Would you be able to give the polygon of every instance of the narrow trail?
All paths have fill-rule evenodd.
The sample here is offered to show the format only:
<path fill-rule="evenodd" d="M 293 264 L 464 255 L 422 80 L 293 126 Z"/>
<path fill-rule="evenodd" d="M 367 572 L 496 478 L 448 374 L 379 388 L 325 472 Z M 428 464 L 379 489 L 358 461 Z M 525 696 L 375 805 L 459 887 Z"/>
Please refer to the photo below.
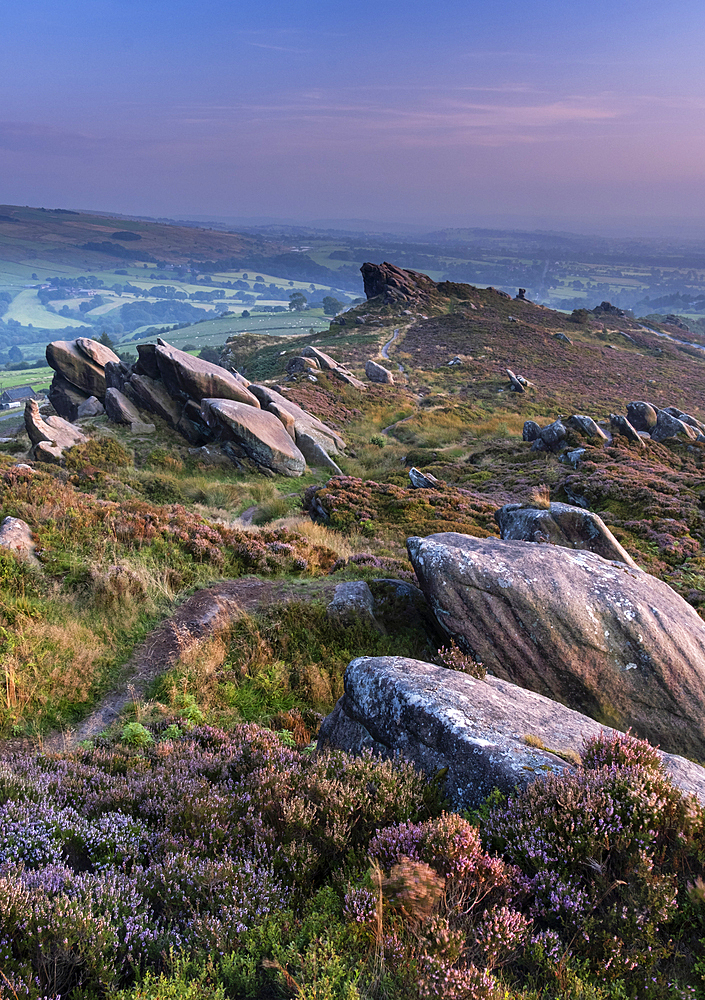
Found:
<path fill-rule="evenodd" d="M 73 748 L 81 741 L 95 737 L 113 723 L 128 704 L 144 695 L 151 683 L 161 674 L 173 667 L 181 657 L 241 617 L 278 603 L 319 598 L 332 600 L 336 583 L 327 579 L 285 580 L 263 580 L 253 576 L 223 581 L 195 593 L 181 604 L 171 616 L 163 621 L 139 647 L 125 666 L 125 677 L 119 685 L 105 696 L 89 715 L 72 730 L 50 734 L 40 742 L 44 751 L 59 752 Z M 0 748 L 0 755 L 18 749 L 29 749 L 34 744 L 25 739 L 7 739 Z"/>
<path fill-rule="evenodd" d="M 384 344 L 381 349 L 381 354 L 386 360 L 391 361 L 388 351 L 389 347 L 395 342 L 398 337 L 400 332 L 400 328 L 395 328 L 392 338 Z M 404 372 L 403 366 L 397 362 L 397 367 L 400 372 Z"/>

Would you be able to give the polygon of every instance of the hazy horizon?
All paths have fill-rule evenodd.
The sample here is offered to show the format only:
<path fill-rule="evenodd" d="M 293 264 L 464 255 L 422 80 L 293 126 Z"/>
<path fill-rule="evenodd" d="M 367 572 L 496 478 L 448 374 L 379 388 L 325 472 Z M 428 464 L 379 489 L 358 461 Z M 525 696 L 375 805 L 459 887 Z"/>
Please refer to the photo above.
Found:
<path fill-rule="evenodd" d="M 481 228 L 560 231 L 591 235 L 693 238 L 705 231 L 703 50 L 705 9 L 693 0 L 670 3 L 596 0 L 588 10 L 554 0 L 476 6 L 450 0 L 438 12 L 419 0 L 368 10 L 359 5 L 336 6 L 312 0 L 303 10 L 277 0 L 232 5 L 221 0 L 206 0 L 196 9 L 184 0 L 148 8 L 134 0 L 29 0 L 4 11 L 5 51 L 0 73 L 4 95 L 0 137 L 3 202 L 58 207 L 92 206 L 95 210 L 132 215 L 290 220 L 291 225 L 374 220 L 377 227 Z"/>

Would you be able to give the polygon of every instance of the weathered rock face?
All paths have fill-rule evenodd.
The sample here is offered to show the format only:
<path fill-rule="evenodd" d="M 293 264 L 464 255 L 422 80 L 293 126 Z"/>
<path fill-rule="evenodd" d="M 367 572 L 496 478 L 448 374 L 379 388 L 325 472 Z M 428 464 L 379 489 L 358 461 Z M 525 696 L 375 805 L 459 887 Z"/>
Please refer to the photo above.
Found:
<path fill-rule="evenodd" d="M 25 521 L 14 517 L 6 516 L 0 525 L 0 548 L 12 552 L 19 558 L 33 565 L 39 565 L 39 561 L 35 555 L 35 548 L 30 527 Z"/>
<path fill-rule="evenodd" d="M 213 398 L 201 400 L 201 410 L 205 423 L 224 440 L 232 440 L 241 447 L 256 463 L 286 476 L 294 477 L 302 475 L 305 470 L 305 458 L 286 431 L 283 425 L 274 414 L 228 399 Z"/>
<path fill-rule="evenodd" d="M 632 425 L 627 418 L 621 415 L 610 414 L 610 425 L 613 434 L 618 434 L 623 436 L 628 440 L 639 445 L 640 447 L 645 448 L 644 442 L 637 431 Z"/>
<path fill-rule="evenodd" d="M 620 561 L 633 568 L 637 568 L 636 563 L 621 545 L 598 515 L 578 507 L 554 502 L 546 509 L 525 506 L 520 504 L 509 504 L 496 511 L 494 516 L 500 528 L 501 538 L 555 545 L 594 552 L 606 559 Z"/>
<path fill-rule="evenodd" d="M 366 362 L 365 373 L 369 380 L 381 384 L 394 384 L 394 379 L 391 372 L 379 364 L 370 359 Z"/>
<path fill-rule="evenodd" d="M 53 378 L 48 394 L 48 399 L 58 414 L 67 420 L 72 421 L 77 419 L 79 407 L 90 397 L 82 392 L 57 372 Z"/>
<path fill-rule="evenodd" d="M 561 754 L 570 757 L 581 752 L 584 738 L 597 737 L 604 728 L 599 723 L 554 701 L 493 676 L 480 681 L 466 674 L 404 657 L 361 657 L 350 662 L 345 675 L 345 693 L 323 723 L 319 735 L 319 746 L 334 746 L 355 754 L 368 747 L 387 757 L 400 753 L 430 776 L 447 767 L 446 789 L 456 810 L 478 806 L 496 786 L 507 794 L 549 772 L 561 773 L 571 766 Z M 696 794 L 705 804 L 705 769 L 682 758 L 662 753 L 662 761 L 669 776 L 685 793 Z M 528 745 L 525 737 L 541 740 L 544 748 Z"/>
<path fill-rule="evenodd" d="M 99 416 L 104 413 L 104 405 L 94 396 L 90 396 L 77 408 L 77 419 Z"/>
<path fill-rule="evenodd" d="M 607 441 L 607 436 L 592 418 L 586 415 L 574 414 L 566 421 L 566 426 L 570 427 L 589 437 L 595 438 L 598 440 Z"/>
<path fill-rule="evenodd" d="M 705 759 L 705 624 L 691 607 L 666 584 L 640 570 L 606 560 L 594 553 L 553 546 L 448 533 L 408 539 L 409 553 L 423 591 L 442 628 L 498 676 L 545 695 L 617 728 L 634 730 L 665 749 Z"/>
<path fill-rule="evenodd" d="M 105 410 L 108 417 L 112 422 L 120 424 L 131 424 L 135 422 L 140 422 L 142 418 L 137 408 L 120 390 L 111 387 L 106 390 L 105 405 Z"/>
<path fill-rule="evenodd" d="M 230 399 L 258 408 L 260 404 L 256 397 L 229 372 L 217 365 L 197 358 L 173 347 L 160 339 L 155 352 L 160 375 L 167 389 L 172 396 L 176 396 L 180 393 L 200 403 L 203 398 L 213 398 Z"/>
<path fill-rule="evenodd" d="M 46 420 L 41 416 L 37 402 L 33 400 L 28 400 L 25 406 L 24 417 L 25 428 L 34 447 L 35 457 L 43 461 L 60 461 L 64 449 L 87 441 L 87 437 L 75 426 L 71 423 L 58 416 L 49 416 Z"/>
<path fill-rule="evenodd" d="M 635 430 L 651 432 L 656 425 L 657 419 L 657 410 L 650 403 L 643 401 L 635 401 L 628 404 L 627 409 L 627 419 Z"/>
<path fill-rule="evenodd" d="M 252 384 L 250 388 L 252 392 L 259 400 L 262 408 L 272 412 L 281 419 L 280 411 L 284 411 L 293 417 L 295 429 L 301 432 L 320 435 L 316 438 L 329 455 L 334 455 L 346 448 L 345 442 L 338 433 L 281 393 L 268 386 Z M 284 420 L 287 430 L 290 425 L 288 420 Z"/>
<path fill-rule="evenodd" d="M 144 375 L 133 374 L 125 387 L 126 393 L 128 389 L 134 397 L 137 403 L 150 412 L 158 415 L 168 422 L 172 427 L 176 427 L 181 417 L 182 408 L 169 394 L 162 382 L 152 379 L 148 376 Z"/>
<path fill-rule="evenodd" d="M 335 461 L 331 458 L 319 441 L 312 433 L 301 430 L 295 432 L 295 439 L 296 447 L 300 450 L 309 466 L 327 469 L 335 475 L 343 475 L 342 471 Z M 288 434 L 288 429 L 283 425 L 285 430 Z"/>
<path fill-rule="evenodd" d="M 687 413 L 678 409 L 679 408 L 670 406 L 665 408 L 665 412 L 669 413 L 679 419 L 684 423 L 695 428 L 701 433 L 705 435 L 705 424 L 701 421 Z"/>
<path fill-rule="evenodd" d="M 527 442 L 532 442 L 538 439 L 540 436 L 541 429 L 539 424 L 532 420 L 526 420 L 523 427 L 522 439 Z"/>
<path fill-rule="evenodd" d="M 651 436 L 654 441 L 661 442 L 671 439 L 680 439 L 686 441 L 693 441 L 698 439 L 698 430 L 691 426 L 664 410 L 660 410 L 658 414 L 656 425 L 651 432 Z"/>
<path fill-rule="evenodd" d="M 77 341 L 55 341 L 46 346 L 46 356 L 48 364 L 67 381 L 83 392 L 87 396 L 94 395 L 101 400 L 104 399 L 106 386 L 103 366 L 98 364 L 77 347 Z M 119 361 L 116 355 L 111 352 L 111 361 Z"/>
<path fill-rule="evenodd" d="M 78 337 L 75 342 L 77 348 L 89 359 L 103 369 L 108 362 L 114 363 L 120 360 L 118 356 L 111 349 L 97 341 L 84 337 Z"/>

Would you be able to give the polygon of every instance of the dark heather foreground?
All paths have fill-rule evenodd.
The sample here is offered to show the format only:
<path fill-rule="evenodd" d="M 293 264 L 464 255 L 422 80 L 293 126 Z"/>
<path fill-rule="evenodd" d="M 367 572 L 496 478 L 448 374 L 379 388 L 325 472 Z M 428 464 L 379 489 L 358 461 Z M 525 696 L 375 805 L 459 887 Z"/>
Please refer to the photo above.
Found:
<path fill-rule="evenodd" d="M 584 740 L 614 731 L 552 700 L 493 676 L 480 680 L 455 670 L 404 657 L 360 657 L 350 662 L 345 673 L 345 693 L 320 728 L 319 746 L 332 746 L 357 754 L 367 747 L 387 758 L 400 754 L 432 777 L 447 768 L 445 787 L 455 810 L 479 806 L 496 786 L 505 793 L 526 787 L 538 777 L 551 772 L 559 774 L 576 765 Z M 671 781 L 686 794 L 694 794 L 705 804 L 705 769 L 679 756 L 661 753 L 661 761 Z"/>

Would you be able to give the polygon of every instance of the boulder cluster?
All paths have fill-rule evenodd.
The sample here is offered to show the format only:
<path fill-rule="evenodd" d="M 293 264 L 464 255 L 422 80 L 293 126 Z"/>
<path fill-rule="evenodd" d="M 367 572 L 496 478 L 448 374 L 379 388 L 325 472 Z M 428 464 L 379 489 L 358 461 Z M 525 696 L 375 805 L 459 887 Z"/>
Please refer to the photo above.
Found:
<path fill-rule="evenodd" d="M 130 366 L 102 345 L 85 337 L 71 342 L 54 342 L 47 347 L 47 360 L 56 373 L 48 396 L 59 416 L 41 417 L 36 402 L 27 403 L 24 420 L 38 460 L 60 461 L 63 448 L 86 440 L 81 430 L 71 422 L 83 416 L 105 412 L 112 422 L 130 426 L 134 433 L 152 433 L 155 427 L 144 414 L 157 415 L 196 448 L 217 443 L 236 466 L 247 460 L 262 468 L 288 476 L 302 476 L 307 463 L 341 474 L 333 457 L 345 449 L 345 442 L 337 432 L 294 403 L 275 387 L 253 384 L 236 372 L 197 358 L 159 339 L 156 344 L 138 345 L 138 361 Z M 315 362 L 338 367 L 336 361 L 313 348 L 303 349 L 312 352 Z"/>
<path fill-rule="evenodd" d="M 588 415 L 574 414 L 566 420 L 560 418 L 543 428 L 533 420 L 525 421 L 522 440 L 532 442 L 532 450 L 556 452 L 564 451 L 568 447 L 565 442 L 569 428 L 599 443 L 611 441 L 614 435 L 620 435 L 641 448 L 646 447 L 645 441 L 682 443 L 705 442 L 705 424 L 689 414 L 671 406 L 661 409 L 643 400 L 628 403 L 626 416 L 618 414 L 610 414 L 608 428 L 606 420 L 602 422 L 603 426 Z"/>
<path fill-rule="evenodd" d="M 576 764 L 585 737 L 630 729 L 663 749 L 662 761 L 675 784 L 705 801 L 705 769 L 671 753 L 705 761 L 705 622 L 670 586 L 640 569 L 597 515 L 565 504 L 547 502 L 543 505 L 510 504 L 495 512 L 502 538 L 445 533 L 407 539 L 409 556 L 438 631 L 454 643 L 455 661 L 442 666 L 395 657 L 359 658 L 347 666 L 344 696 L 322 726 L 320 740 L 355 753 L 367 748 L 388 757 L 400 753 L 431 774 L 447 770 L 447 790 L 458 809 L 478 805 L 495 785 L 508 793 L 548 770 L 559 771 Z"/>

